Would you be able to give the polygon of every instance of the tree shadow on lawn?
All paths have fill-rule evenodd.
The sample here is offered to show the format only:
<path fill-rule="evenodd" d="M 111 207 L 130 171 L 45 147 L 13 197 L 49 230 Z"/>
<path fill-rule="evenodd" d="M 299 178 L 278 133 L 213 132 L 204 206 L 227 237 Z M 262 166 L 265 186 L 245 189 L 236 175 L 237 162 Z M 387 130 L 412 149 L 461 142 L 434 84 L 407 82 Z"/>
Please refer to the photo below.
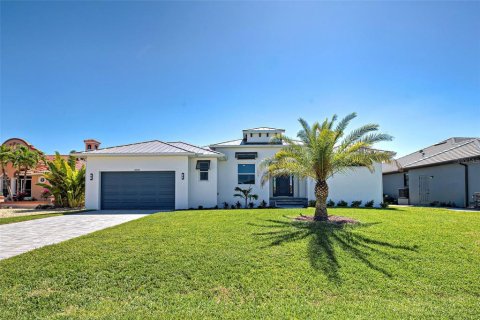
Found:
<path fill-rule="evenodd" d="M 270 242 L 269 246 L 275 246 L 308 238 L 308 255 L 311 267 L 317 270 L 322 271 L 331 282 L 341 283 L 339 272 L 340 264 L 337 257 L 339 248 L 368 267 L 390 278 L 393 276 L 391 272 L 373 261 L 371 254 L 379 255 L 392 260 L 402 260 L 399 256 L 385 251 L 390 249 L 410 251 L 418 252 L 418 246 L 400 245 L 374 239 L 353 231 L 356 229 L 363 228 L 367 228 L 378 223 L 339 224 L 328 222 L 308 222 L 292 220 L 292 217 L 284 217 L 289 219 L 288 221 L 280 220 L 264 220 L 271 224 L 265 225 L 252 224 L 253 225 L 266 228 L 281 229 L 279 230 L 257 233 L 252 234 Z"/>

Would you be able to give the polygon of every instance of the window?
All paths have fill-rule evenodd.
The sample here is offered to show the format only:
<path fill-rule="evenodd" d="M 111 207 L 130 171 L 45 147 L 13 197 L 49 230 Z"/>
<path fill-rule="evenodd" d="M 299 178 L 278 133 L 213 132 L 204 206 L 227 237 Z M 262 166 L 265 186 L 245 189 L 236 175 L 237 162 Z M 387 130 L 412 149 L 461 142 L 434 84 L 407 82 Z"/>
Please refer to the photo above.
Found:
<path fill-rule="evenodd" d="M 238 164 L 238 184 L 255 184 L 255 164 Z"/>
<path fill-rule="evenodd" d="M 269 137 L 269 133 L 266 133 L 266 136 Z"/>
<path fill-rule="evenodd" d="M 263 134 L 259 133 L 259 137 L 263 136 L 261 135 Z"/>
<path fill-rule="evenodd" d="M 208 171 L 200 171 L 200 180 L 203 181 L 208 181 Z"/>
<path fill-rule="evenodd" d="M 236 158 L 240 160 L 247 159 L 256 159 L 258 154 L 257 152 L 236 152 L 235 155 Z"/>
<path fill-rule="evenodd" d="M 408 173 L 404 173 L 404 177 L 403 175 L 404 181 L 404 187 L 409 187 L 409 178 Z"/>
<path fill-rule="evenodd" d="M 250 133 L 250 137 L 253 137 L 253 133 Z"/>
<path fill-rule="evenodd" d="M 202 181 L 208 181 L 208 173 L 210 166 L 210 160 L 198 160 L 196 165 L 196 169 L 199 170 L 199 174 L 201 182 Z"/>
<path fill-rule="evenodd" d="M 91 150 L 92 149 L 90 144 L 87 145 L 87 150 Z"/>

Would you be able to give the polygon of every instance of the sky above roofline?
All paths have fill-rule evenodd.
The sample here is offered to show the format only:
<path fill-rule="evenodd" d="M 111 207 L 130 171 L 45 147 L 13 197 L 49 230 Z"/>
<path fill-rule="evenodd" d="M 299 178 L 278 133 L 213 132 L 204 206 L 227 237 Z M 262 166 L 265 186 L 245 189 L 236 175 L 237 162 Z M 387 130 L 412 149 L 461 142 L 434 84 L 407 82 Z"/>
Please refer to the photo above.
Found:
<path fill-rule="evenodd" d="M 196 145 L 208 145 L 216 142 L 241 138 L 243 129 L 258 127 L 285 128 L 288 137 L 295 137 L 300 127 L 297 118 L 305 118 L 309 123 L 337 114 L 341 117 L 355 111 L 360 116 L 352 122 L 352 129 L 366 123 L 379 123 L 382 131 L 396 137 L 393 141 L 375 147 L 394 151 L 401 156 L 453 136 L 479 136 L 478 117 L 480 102 L 480 1 L 439 2 L 125 2 L 27 2 L 1 1 L 0 15 L 2 46 L 0 53 L 0 141 L 13 137 L 21 137 L 48 154 L 83 150 L 85 137 L 102 141 L 102 147 L 148 140 L 183 141 Z"/>

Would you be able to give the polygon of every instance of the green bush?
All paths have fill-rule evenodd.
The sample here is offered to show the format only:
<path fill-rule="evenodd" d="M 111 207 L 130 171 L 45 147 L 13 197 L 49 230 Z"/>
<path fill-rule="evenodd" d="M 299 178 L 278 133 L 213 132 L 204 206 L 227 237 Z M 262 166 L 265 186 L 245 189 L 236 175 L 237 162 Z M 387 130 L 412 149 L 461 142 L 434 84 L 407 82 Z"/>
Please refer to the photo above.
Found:
<path fill-rule="evenodd" d="M 367 202 L 366 202 L 364 206 L 366 208 L 372 208 L 374 205 L 374 200 L 372 200 Z"/>
<path fill-rule="evenodd" d="M 353 208 L 359 208 L 361 206 L 362 202 L 360 199 L 360 201 L 356 200 L 358 201 L 352 201 L 351 206 Z"/>
<path fill-rule="evenodd" d="M 309 200 L 308 202 L 308 206 L 311 207 L 315 207 L 316 205 L 316 200 Z"/>
<path fill-rule="evenodd" d="M 327 206 L 328 207 L 334 207 L 335 206 L 335 202 L 331 199 L 329 201 L 328 199 Z"/>
<path fill-rule="evenodd" d="M 383 208 L 388 208 L 389 204 L 384 202 L 382 202 L 381 204 L 380 202 L 380 207 Z"/>
<path fill-rule="evenodd" d="M 341 200 L 337 202 L 337 207 L 348 207 L 348 203 L 346 201 L 342 200 Z"/>

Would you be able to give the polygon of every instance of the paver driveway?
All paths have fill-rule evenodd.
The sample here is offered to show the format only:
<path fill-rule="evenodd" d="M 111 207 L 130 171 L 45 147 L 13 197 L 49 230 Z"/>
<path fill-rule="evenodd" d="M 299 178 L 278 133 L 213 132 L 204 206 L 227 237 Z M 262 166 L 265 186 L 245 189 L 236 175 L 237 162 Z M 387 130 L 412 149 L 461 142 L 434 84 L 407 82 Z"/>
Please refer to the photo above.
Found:
<path fill-rule="evenodd" d="M 103 211 L 94 211 L 33 220 L 9 224 L 0 225 L 0 260 L 24 253 L 28 251 L 48 245 L 54 244 L 99 230 L 120 224 L 137 219 L 158 211 L 133 211 L 105 210 Z"/>

